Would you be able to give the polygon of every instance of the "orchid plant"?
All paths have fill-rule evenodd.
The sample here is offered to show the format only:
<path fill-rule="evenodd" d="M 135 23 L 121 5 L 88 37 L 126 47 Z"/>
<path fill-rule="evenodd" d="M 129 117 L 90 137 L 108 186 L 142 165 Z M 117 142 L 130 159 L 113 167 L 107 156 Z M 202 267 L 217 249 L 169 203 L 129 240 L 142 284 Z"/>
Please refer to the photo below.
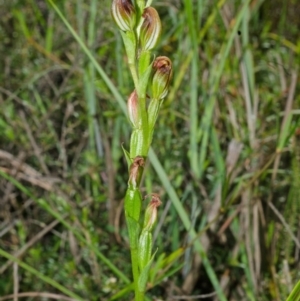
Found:
<path fill-rule="evenodd" d="M 152 232 L 157 219 L 157 207 L 161 205 L 160 197 L 154 193 L 150 195 L 150 201 L 144 213 L 142 213 L 142 196 L 140 188 L 145 163 L 152 140 L 155 125 L 161 105 L 168 92 L 169 85 L 172 74 L 172 65 L 170 59 L 164 56 L 159 56 L 153 59 L 151 52 L 156 45 L 161 33 L 161 23 L 158 12 L 151 5 L 152 0 L 134 0 L 113 0 L 111 10 L 112 16 L 120 31 L 123 40 L 134 85 L 134 89 L 127 101 L 128 115 L 132 128 L 129 152 L 123 148 L 129 168 L 129 177 L 124 206 L 126 221 L 128 228 L 135 296 L 135 301 L 143 301 L 150 269 L 154 255 L 152 251 Z"/>

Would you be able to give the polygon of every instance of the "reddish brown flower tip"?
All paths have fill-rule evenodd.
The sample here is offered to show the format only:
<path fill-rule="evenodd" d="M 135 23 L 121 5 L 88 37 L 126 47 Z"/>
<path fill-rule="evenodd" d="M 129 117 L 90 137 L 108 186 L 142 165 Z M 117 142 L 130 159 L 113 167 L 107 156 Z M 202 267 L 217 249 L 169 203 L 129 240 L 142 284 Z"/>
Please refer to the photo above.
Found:
<path fill-rule="evenodd" d="M 164 56 L 159 56 L 161 57 L 157 57 L 153 63 L 154 74 L 152 82 L 152 97 L 155 99 L 160 99 L 164 98 L 167 94 L 170 80 L 171 80 L 172 74 L 172 65 L 171 61 L 168 57 Z"/>
<path fill-rule="evenodd" d="M 154 207 L 159 207 L 162 203 L 158 194 L 154 193 L 152 193 L 151 196 L 151 200 L 149 204 L 149 206 Z"/>
<path fill-rule="evenodd" d="M 136 17 L 135 8 L 131 0 L 113 0 L 111 9 L 111 13 L 114 20 L 120 29 L 124 31 L 129 31 L 133 29 L 136 23 Z"/>
<path fill-rule="evenodd" d="M 143 170 L 145 163 L 145 159 L 141 156 L 136 156 L 138 157 L 134 158 L 133 162 L 130 167 L 129 178 L 129 185 L 133 187 L 131 188 L 136 188 L 138 187 L 142 176 Z"/>
<path fill-rule="evenodd" d="M 141 45 L 142 49 L 146 50 L 150 50 L 154 48 L 160 36 L 161 32 L 161 23 L 160 18 L 156 10 L 152 7 L 146 7 L 143 12 L 142 16 L 144 20 L 141 27 L 140 36 Z"/>
<path fill-rule="evenodd" d="M 152 230 L 157 220 L 157 207 L 159 207 L 162 203 L 158 195 L 159 194 L 152 193 L 151 196 L 151 200 L 146 209 L 145 213 L 145 217 L 144 221 L 143 230 L 150 231 Z"/>

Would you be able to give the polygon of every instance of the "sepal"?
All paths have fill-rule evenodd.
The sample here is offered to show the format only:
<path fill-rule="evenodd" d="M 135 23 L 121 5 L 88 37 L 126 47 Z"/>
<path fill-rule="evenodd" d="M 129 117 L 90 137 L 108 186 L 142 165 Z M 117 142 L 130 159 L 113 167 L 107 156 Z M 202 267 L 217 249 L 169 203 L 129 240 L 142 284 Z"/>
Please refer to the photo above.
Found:
<path fill-rule="evenodd" d="M 138 156 L 134 158 L 133 162 L 130 167 L 129 178 L 128 184 L 131 189 L 138 189 L 140 184 L 141 179 L 143 172 L 145 163 L 145 159 L 141 156 Z"/>
<path fill-rule="evenodd" d="M 152 231 L 157 220 L 157 207 L 159 207 L 162 203 L 158 195 L 154 193 L 152 194 L 151 195 L 151 200 L 146 209 L 145 214 L 144 221 L 142 229 L 142 231 Z"/>
<path fill-rule="evenodd" d="M 153 49 L 156 45 L 160 36 L 161 32 L 161 23 L 160 18 L 156 10 L 152 7 L 148 7 L 144 9 L 142 16 L 144 19 L 140 29 L 140 38 L 141 46 L 142 50 L 149 50 Z"/>
<path fill-rule="evenodd" d="M 136 92 L 136 90 L 134 90 L 129 97 L 127 103 L 128 116 L 130 121 L 133 126 L 133 127 L 138 128 L 140 123 L 138 103 L 138 96 Z"/>
<path fill-rule="evenodd" d="M 114 20 L 118 27 L 123 31 L 132 31 L 136 23 L 136 13 L 134 5 L 133 5 L 131 0 L 113 0 L 111 8 L 111 13 Z"/>
<path fill-rule="evenodd" d="M 152 98 L 157 100 L 162 99 L 167 95 L 168 91 L 169 84 L 172 76 L 172 65 L 171 61 L 168 57 L 164 56 L 161 56 L 156 58 L 153 64 L 154 73 L 152 81 Z"/>

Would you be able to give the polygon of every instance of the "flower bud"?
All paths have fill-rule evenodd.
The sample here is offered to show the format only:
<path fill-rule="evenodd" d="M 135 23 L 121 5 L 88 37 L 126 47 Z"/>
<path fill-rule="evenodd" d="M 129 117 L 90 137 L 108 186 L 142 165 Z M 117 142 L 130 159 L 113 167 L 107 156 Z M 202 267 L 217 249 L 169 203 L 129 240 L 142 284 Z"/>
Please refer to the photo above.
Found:
<path fill-rule="evenodd" d="M 131 31 L 134 27 L 136 23 L 136 14 L 134 5 L 133 5 L 131 0 L 113 0 L 111 9 L 111 13 L 114 20 L 119 28 L 124 31 Z"/>
<path fill-rule="evenodd" d="M 136 90 L 134 90 L 129 97 L 127 103 L 128 115 L 129 119 L 134 127 L 138 127 L 139 120 L 138 115 L 138 96 Z"/>
<path fill-rule="evenodd" d="M 144 222 L 142 231 L 152 231 L 153 228 L 157 219 L 157 207 L 159 207 L 162 203 L 158 195 L 153 193 L 152 195 L 151 193 L 151 200 L 146 209 L 145 214 Z"/>
<path fill-rule="evenodd" d="M 152 98 L 155 99 L 163 99 L 167 94 L 170 80 L 172 76 L 172 65 L 171 61 L 168 57 L 162 56 L 156 58 L 153 64 L 154 74 L 152 82 Z"/>
<path fill-rule="evenodd" d="M 133 162 L 130 167 L 129 178 L 128 185 L 133 189 L 139 188 L 138 187 L 140 183 L 143 172 L 145 161 L 143 157 L 142 156 L 138 156 L 134 158 Z"/>
<path fill-rule="evenodd" d="M 138 262 L 140 270 L 141 271 L 143 271 L 151 259 L 152 247 L 153 243 L 152 242 L 152 233 L 149 231 L 142 231 L 142 232 L 139 238 L 138 247 Z"/>
<path fill-rule="evenodd" d="M 161 28 L 161 23 L 160 18 L 156 10 L 152 7 L 146 7 L 143 12 L 142 17 L 144 18 L 143 22 L 141 26 L 140 34 L 140 38 L 141 46 L 143 50 L 150 50 L 154 48 L 157 43 L 159 36 L 160 38 Z"/>

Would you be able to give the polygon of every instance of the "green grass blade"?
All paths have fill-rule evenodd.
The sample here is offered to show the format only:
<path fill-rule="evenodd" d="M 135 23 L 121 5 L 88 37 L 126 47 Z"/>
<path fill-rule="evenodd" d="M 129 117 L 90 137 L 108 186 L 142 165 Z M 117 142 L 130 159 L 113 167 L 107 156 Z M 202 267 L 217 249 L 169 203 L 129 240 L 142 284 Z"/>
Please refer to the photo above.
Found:
<path fill-rule="evenodd" d="M 100 75 L 103 80 L 110 90 L 124 113 L 127 114 L 127 110 L 126 105 L 121 95 L 111 81 L 101 66 L 100 66 L 91 52 L 70 24 L 63 15 L 62 13 L 57 6 L 52 0 L 47 0 L 51 5 L 63 22 L 73 36 L 84 52 L 90 60 Z"/>
<path fill-rule="evenodd" d="M 57 289 L 66 295 L 80 301 L 84 301 L 84 299 L 79 296 L 66 288 L 54 280 L 49 277 L 45 276 L 44 274 L 40 272 L 23 262 L 17 258 L 6 252 L 2 249 L 0 249 L 0 256 L 4 256 L 3 257 L 16 263 L 21 267 L 46 283 Z"/>
<path fill-rule="evenodd" d="M 290 294 L 286 300 L 287 301 L 299 301 L 300 299 L 300 281 L 298 281 L 298 282 L 295 286 Z"/>
<path fill-rule="evenodd" d="M 191 222 L 179 198 L 169 180 L 169 179 L 162 166 L 152 149 L 150 149 L 149 153 L 149 157 L 153 166 L 168 194 L 186 230 L 190 234 L 192 241 L 197 235 L 196 231 L 192 227 Z M 209 278 L 218 296 L 220 301 L 226 301 L 227 299 L 223 292 L 219 282 L 215 273 L 207 257 L 207 255 L 204 251 L 202 246 L 199 241 L 200 240 L 195 239 L 194 242 L 195 248 L 200 255 Z"/>
<path fill-rule="evenodd" d="M 193 52 L 193 56 L 191 69 L 190 90 L 190 150 L 189 148 L 190 154 L 189 153 L 190 160 L 190 165 L 194 174 L 197 178 L 199 177 L 198 160 L 197 136 L 198 124 L 198 80 L 198 46 L 196 30 L 195 19 L 193 13 L 193 4 L 191 0 L 184 0 L 186 18 L 188 25 L 190 35 L 189 39 L 192 46 Z"/>
<path fill-rule="evenodd" d="M 216 100 L 219 87 L 220 80 L 224 69 L 225 63 L 229 55 L 234 39 L 237 34 L 238 29 L 244 17 L 248 7 L 250 3 L 250 0 L 246 0 L 243 5 L 236 17 L 234 25 L 231 31 L 229 31 L 225 40 L 226 41 L 222 46 L 219 54 L 220 58 L 214 72 L 212 79 L 211 86 L 209 94 L 210 95 L 203 116 L 200 129 L 198 133 L 198 139 L 201 139 L 200 156 L 198 165 L 200 169 L 200 178 L 203 174 L 204 170 L 204 163 L 206 158 L 208 142 L 209 140 L 211 122 Z"/>

